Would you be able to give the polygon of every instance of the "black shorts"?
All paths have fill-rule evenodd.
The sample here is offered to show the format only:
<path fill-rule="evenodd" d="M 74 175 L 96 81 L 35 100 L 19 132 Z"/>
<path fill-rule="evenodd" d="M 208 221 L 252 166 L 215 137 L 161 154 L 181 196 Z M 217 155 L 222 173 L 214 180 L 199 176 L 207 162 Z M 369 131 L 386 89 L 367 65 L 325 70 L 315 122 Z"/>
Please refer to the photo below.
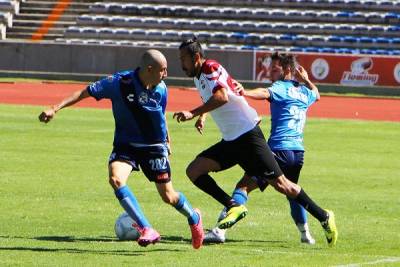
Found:
<path fill-rule="evenodd" d="M 277 151 L 273 151 L 274 156 L 277 162 L 284 174 L 286 178 L 293 182 L 297 184 L 299 179 L 300 173 L 303 166 L 304 160 L 304 151 L 294 150 L 281 150 Z M 254 177 L 255 181 L 256 180 L 261 191 L 264 191 L 268 184 L 267 180 L 260 177 Z"/>
<path fill-rule="evenodd" d="M 277 163 L 273 155 L 259 126 L 256 127 L 235 139 L 236 140 L 228 141 L 222 140 L 199 154 L 198 157 L 208 158 L 217 161 L 220 165 L 222 170 L 230 168 L 237 164 L 239 164 L 246 173 L 252 176 L 262 177 L 265 179 L 274 179 L 282 175 L 282 172 Z"/>
<path fill-rule="evenodd" d="M 158 183 L 168 183 L 171 179 L 171 174 L 170 165 L 168 157 L 168 149 L 166 145 L 160 145 L 147 147 L 133 147 L 129 145 L 119 146 L 114 146 L 113 150 L 109 158 L 109 164 L 117 160 L 126 162 L 132 166 L 132 171 L 140 171 L 139 166 L 145 175 L 148 179 L 150 181 Z"/>

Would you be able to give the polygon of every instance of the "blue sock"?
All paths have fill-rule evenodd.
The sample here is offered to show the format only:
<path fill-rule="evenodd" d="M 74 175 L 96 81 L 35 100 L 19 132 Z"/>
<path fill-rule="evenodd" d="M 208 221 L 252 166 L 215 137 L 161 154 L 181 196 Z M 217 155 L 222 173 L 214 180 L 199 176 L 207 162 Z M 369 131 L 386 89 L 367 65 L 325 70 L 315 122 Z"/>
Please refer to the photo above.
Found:
<path fill-rule="evenodd" d="M 174 206 L 176 210 L 177 210 L 182 214 L 188 218 L 188 221 L 190 225 L 193 225 L 198 223 L 200 218 L 199 219 L 199 215 L 195 212 L 190 204 L 186 198 L 183 193 L 179 192 L 179 199 L 176 205 Z"/>
<path fill-rule="evenodd" d="M 307 215 L 305 209 L 293 199 L 288 198 L 291 210 L 291 215 L 293 219 L 296 224 L 305 224 L 307 221 Z"/>
<path fill-rule="evenodd" d="M 232 197 L 235 201 L 237 204 L 242 205 L 246 203 L 248 199 L 248 197 L 246 193 L 240 189 L 235 189 L 233 192 Z"/>
<path fill-rule="evenodd" d="M 124 210 L 128 213 L 131 218 L 135 220 L 138 225 L 142 228 L 147 227 L 151 227 L 150 223 L 147 220 L 141 209 L 139 204 L 136 198 L 131 191 L 127 185 L 122 187 L 121 187 L 115 191 L 115 194 Z"/>

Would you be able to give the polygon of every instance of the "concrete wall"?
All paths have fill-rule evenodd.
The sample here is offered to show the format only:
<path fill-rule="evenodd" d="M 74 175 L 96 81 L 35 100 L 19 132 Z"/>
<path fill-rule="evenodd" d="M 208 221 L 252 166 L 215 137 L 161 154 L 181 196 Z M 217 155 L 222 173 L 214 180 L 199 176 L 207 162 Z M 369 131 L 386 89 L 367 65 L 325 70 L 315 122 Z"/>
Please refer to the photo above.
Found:
<path fill-rule="evenodd" d="M 107 74 L 122 70 L 135 68 L 141 55 L 147 48 L 112 46 L 84 45 L 49 44 L 29 43 L 12 43 L 2 42 L 0 45 L 0 70 L 13 71 L 36 72 L 80 73 L 83 74 Z M 252 78 L 252 65 L 253 53 L 246 51 L 233 53 L 224 51 L 208 51 L 207 56 L 219 61 L 224 65 L 229 67 L 229 71 L 236 79 L 249 80 Z M 159 49 L 166 55 L 168 62 L 168 75 L 172 77 L 184 77 L 185 75 L 180 67 L 178 53 L 178 49 L 166 48 Z"/>

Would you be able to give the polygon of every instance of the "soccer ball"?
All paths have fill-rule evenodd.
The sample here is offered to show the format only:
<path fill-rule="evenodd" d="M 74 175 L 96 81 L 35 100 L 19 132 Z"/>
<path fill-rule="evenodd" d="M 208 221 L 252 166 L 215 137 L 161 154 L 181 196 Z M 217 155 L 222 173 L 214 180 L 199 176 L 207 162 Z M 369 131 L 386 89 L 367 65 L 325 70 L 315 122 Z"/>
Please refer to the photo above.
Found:
<path fill-rule="evenodd" d="M 116 237 L 120 240 L 125 240 L 123 241 L 130 240 L 136 240 L 138 239 L 140 235 L 138 231 L 131 225 L 135 223 L 137 223 L 125 212 L 124 211 L 117 219 L 115 223 L 115 228 L 114 226 Z"/>

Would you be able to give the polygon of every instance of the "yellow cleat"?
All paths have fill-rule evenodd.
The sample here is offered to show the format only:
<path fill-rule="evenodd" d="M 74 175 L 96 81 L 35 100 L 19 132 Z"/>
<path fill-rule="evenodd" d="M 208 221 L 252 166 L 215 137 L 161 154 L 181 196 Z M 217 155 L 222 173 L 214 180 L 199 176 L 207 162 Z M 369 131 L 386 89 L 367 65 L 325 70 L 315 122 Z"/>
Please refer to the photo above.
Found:
<path fill-rule="evenodd" d="M 326 211 L 328 214 L 328 219 L 324 222 L 321 223 L 322 227 L 323 227 L 324 231 L 329 247 L 332 247 L 336 245 L 336 243 L 338 236 L 338 231 L 335 223 L 335 219 L 333 211 L 327 210 Z"/>
<path fill-rule="evenodd" d="M 227 214 L 225 218 L 218 222 L 218 228 L 222 229 L 226 229 L 231 227 L 235 224 L 240 220 L 246 216 L 248 212 L 247 208 L 243 205 L 239 205 L 241 206 L 235 206 L 230 208 L 227 212 Z"/>

